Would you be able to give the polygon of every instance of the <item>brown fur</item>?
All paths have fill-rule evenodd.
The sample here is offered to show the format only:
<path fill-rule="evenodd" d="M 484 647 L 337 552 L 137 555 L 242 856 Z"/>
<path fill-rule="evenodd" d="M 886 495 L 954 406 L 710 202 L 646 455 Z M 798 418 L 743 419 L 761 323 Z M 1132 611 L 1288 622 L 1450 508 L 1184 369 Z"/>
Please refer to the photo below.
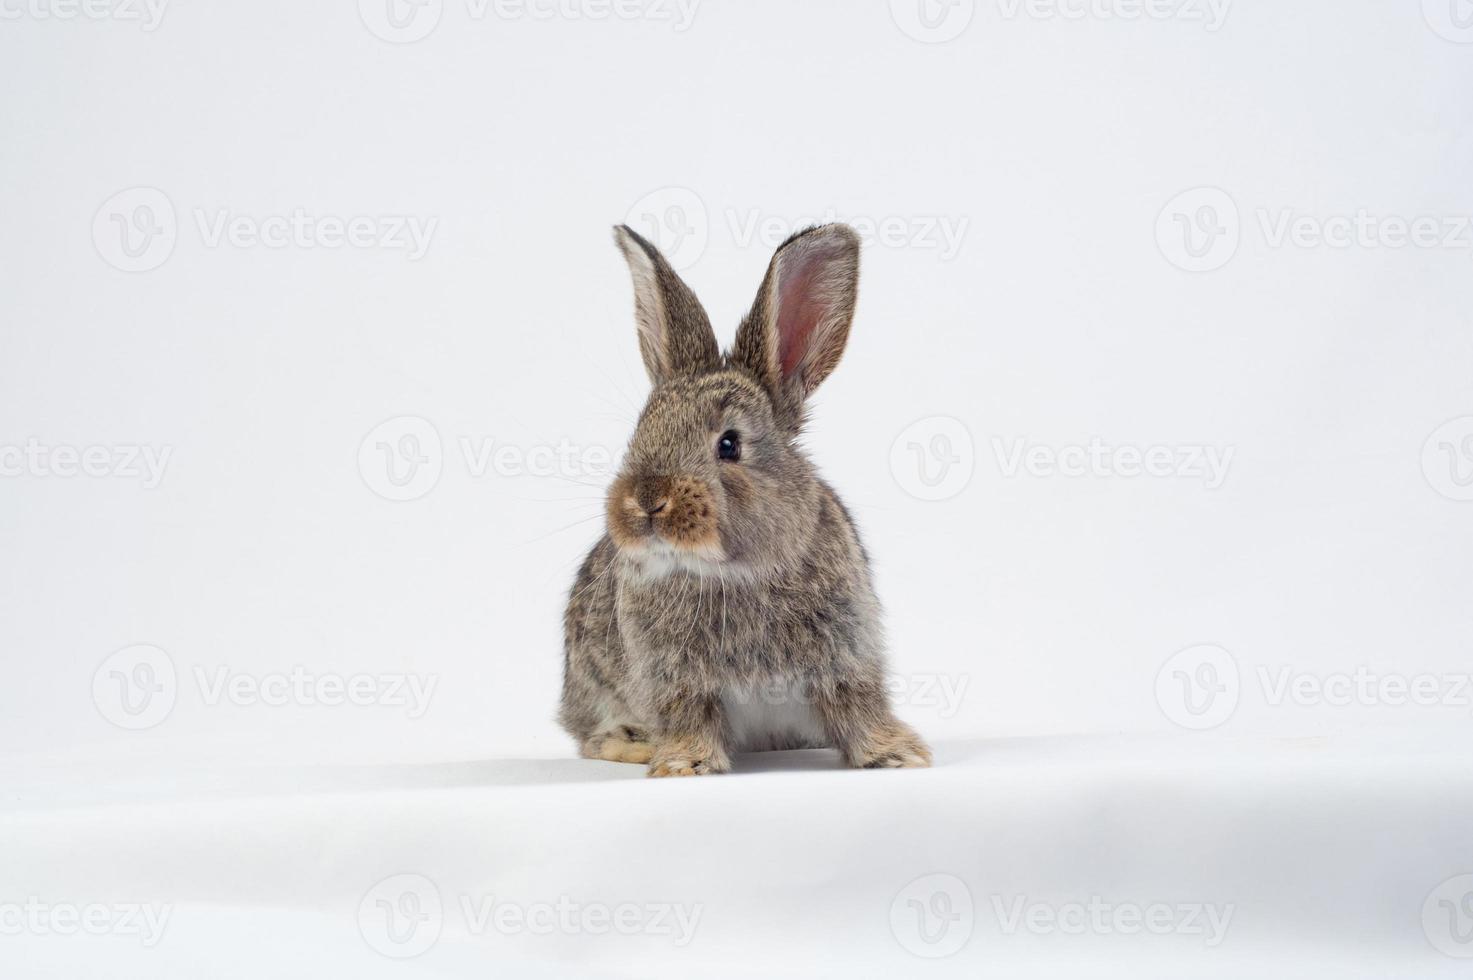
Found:
<path fill-rule="evenodd" d="M 565 671 L 560 720 L 589 758 L 638 758 L 648 747 L 651 776 L 726 772 L 738 731 L 761 748 L 815 743 L 800 721 L 809 715 L 850 766 L 907 767 L 930 765 L 930 751 L 915 733 L 894 716 L 888 704 L 880 613 L 864 552 L 848 513 L 796 445 L 806 399 L 838 362 L 848 334 L 857 286 L 858 239 L 850 228 L 831 225 L 800 232 L 779 248 L 730 354 L 720 359 L 706 313 L 654 247 L 625 227 L 615 233 L 634 277 L 641 354 L 655 385 L 607 500 L 608 531 L 581 565 L 565 616 Z M 752 733 L 744 701 L 736 692 L 773 683 L 798 693 L 778 707 L 801 720 Z M 715 443 L 728 429 L 740 434 L 741 460 L 719 460 Z"/>

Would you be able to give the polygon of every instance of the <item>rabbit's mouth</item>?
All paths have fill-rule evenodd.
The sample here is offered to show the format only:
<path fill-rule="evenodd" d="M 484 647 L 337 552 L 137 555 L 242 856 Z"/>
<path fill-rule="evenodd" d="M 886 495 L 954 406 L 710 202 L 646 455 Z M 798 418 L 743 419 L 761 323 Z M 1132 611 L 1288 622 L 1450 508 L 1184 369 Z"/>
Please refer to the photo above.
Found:
<path fill-rule="evenodd" d="M 728 564 L 725 552 L 719 547 L 686 547 L 668 542 L 663 538 L 648 538 L 633 547 L 620 548 L 625 556 L 640 566 L 645 575 L 655 578 L 680 570 L 706 576 L 719 572 Z"/>
<path fill-rule="evenodd" d="M 753 570 L 743 562 L 730 560 L 719 546 L 712 548 L 691 548 L 679 546 L 659 538 L 650 538 L 631 547 L 619 546 L 627 572 L 632 572 L 637 580 L 648 582 L 659 580 L 678 572 L 704 579 L 720 579 L 724 581 L 747 582 L 754 577 Z"/>

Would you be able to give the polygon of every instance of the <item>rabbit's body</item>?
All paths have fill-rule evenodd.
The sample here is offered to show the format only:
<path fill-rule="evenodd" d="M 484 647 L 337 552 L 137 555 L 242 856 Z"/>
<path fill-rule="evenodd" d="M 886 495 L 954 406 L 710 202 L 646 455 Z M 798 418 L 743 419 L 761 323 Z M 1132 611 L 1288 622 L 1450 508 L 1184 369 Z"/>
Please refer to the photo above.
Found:
<path fill-rule="evenodd" d="M 892 716 L 886 695 L 882 629 L 867 561 L 850 516 L 793 443 L 802 419 L 802 399 L 836 362 L 849 322 L 857 244 L 851 231 L 831 226 L 804 233 L 818 238 L 789 252 L 809 290 L 848 284 L 848 304 L 840 299 L 834 325 L 822 322 L 823 307 L 806 327 L 813 351 L 785 349 L 772 302 L 786 295 L 790 313 L 805 310 L 784 288 L 783 246 L 732 353 L 720 358 L 700 305 L 649 244 L 624 229 L 619 235 L 634 274 L 642 351 L 656 385 L 608 499 L 608 530 L 578 572 L 565 618 L 566 659 L 560 719 L 587 757 L 649 763 L 652 776 L 725 771 L 732 751 L 834 746 L 855 766 L 928 765 L 930 752 L 912 731 Z"/>

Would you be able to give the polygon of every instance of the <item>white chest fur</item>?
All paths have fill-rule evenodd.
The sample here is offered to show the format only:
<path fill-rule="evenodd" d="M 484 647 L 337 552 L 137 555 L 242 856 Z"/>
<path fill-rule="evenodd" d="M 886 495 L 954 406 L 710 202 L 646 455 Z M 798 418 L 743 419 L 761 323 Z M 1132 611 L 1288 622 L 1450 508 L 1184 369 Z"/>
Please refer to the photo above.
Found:
<path fill-rule="evenodd" d="M 805 686 L 787 678 L 776 678 L 761 684 L 728 687 L 724 692 L 722 700 L 733 751 L 764 751 L 827 746 L 829 742 L 813 704 L 813 693 Z"/>

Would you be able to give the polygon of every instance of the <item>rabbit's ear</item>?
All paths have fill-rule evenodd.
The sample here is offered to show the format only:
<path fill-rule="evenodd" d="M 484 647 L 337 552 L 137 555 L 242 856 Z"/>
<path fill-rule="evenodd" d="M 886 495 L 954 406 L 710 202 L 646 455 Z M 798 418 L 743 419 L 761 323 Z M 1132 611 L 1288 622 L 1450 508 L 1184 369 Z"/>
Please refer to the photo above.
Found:
<path fill-rule="evenodd" d="M 701 373 L 719 368 L 719 351 L 709 319 L 695 296 L 655 247 L 627 226 L 619 225 L 614 228 L 616 242 L 625 256 L 633 279 L 637 330 L 642 359 L 653 383 L 657 384 L 676 376 Z"/>
<path fill-rule="evenodd" d="M 767 386 L 780 410 L 794 421 L 801 416 L 803 402 L 833 370 L 843 353 L 854 313 L 857 293 L 860 241 L 856 232 L 845 224 L 831 224 L 810 228 L 793 235 L 777 249 L 753 306 L 739 328 L 731 357 L 733 362 L 756 375 Z"/>

